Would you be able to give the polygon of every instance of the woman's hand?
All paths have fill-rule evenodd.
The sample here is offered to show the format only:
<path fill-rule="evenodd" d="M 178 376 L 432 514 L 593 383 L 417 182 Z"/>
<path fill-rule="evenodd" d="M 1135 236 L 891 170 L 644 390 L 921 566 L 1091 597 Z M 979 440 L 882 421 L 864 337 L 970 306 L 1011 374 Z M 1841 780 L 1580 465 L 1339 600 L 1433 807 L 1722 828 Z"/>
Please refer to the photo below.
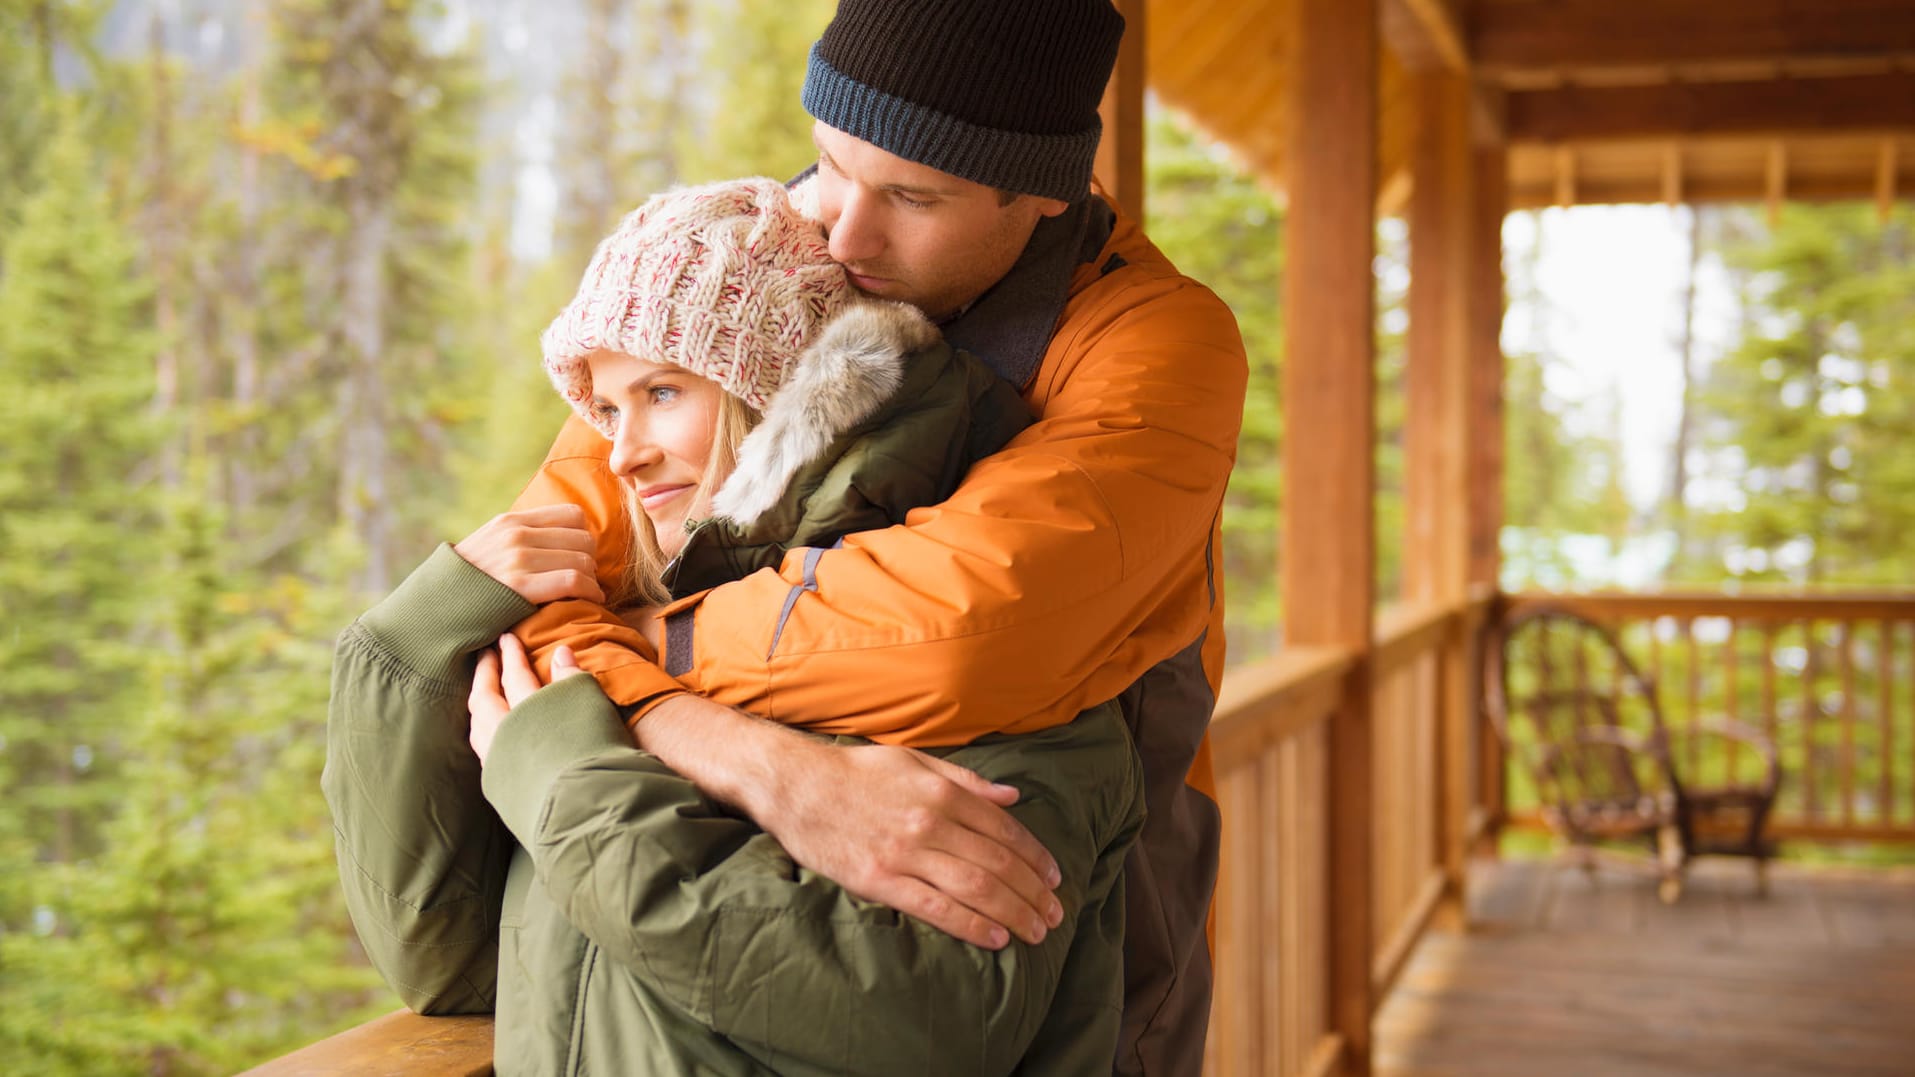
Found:
<path fill-rule="evenodd" d="M 593 537 L 587 529 L 584 510 L 573 504 L 560 504 L 504 513 L 487 522 L 452 548 L 462 558 L 535 605 L 573 597 L 603 604 L 606 597 L 597 581 Z"/>
<path fill-rule="evenodd" d="M 497 731 L 512 708 L 543 686 L 521 643 L 513 634 L 501 635 L 497 648 L 487 648 L 480 656 L 468 702 L 470 718 L 469 742 L 483 767 Z M 554 682 L 582 672 L 570 648 L 560 644 L 553 654 Z"/>

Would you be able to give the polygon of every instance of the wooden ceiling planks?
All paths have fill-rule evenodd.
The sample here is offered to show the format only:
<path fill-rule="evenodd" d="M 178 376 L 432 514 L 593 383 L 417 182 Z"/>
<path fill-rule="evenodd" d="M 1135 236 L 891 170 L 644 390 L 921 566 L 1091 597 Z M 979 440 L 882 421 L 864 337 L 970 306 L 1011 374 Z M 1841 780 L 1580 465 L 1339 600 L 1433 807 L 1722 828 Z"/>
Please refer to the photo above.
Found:
<path fill-rule="evenodd" d="M 1146 46 L 1150 86 L 1165 103 L 1184 113 L 1212 137 L 1227 145 L 1240 164 L 1274 189 L 1281 174 L 1282 123 L 1280 106 L 1286 91 L 1283 34 L 1284 0 L 1151 0 L 1146 20 L 1153 29 Z"/>
<path fill-rule="evenodd" d="M 1680 151 L 1680 194 L 1685 202 L 1768 202 L 1778 181 L 1787 199 L 1808 201 L 1861 200 L 1880 204 L 1885 190 L 1900 198 L 1915 188 L 1915 135 L 1890 136 L 1841 135 L 1779 139 L 1729 138 L 1684 142 Z M 1574 151 L 1573 203 L 1657 203 L 1668 198 L 1668 140 L 1579 144 Z M 1512 208 L 1540 208 L 1559 204 L 1564 193 L 1558 184 L 1564 147 L 1533 144 L 1513 147 L 1510 152 L 1510 200 Z"/>
<path fill-rule="evenodd" d="M 1761 81 L 1685 83 L 1595 89 L 1576 86 L 1510 94 L 1507 132 L 1511 142 L 1586 141 L 1671 136 L 1760 135 L 1816 134 L 1837 130 L 1884 130 L 1915 129 L 1915 72 L 1899 71 L 1878 74 L 1824 78 L 1778 78 Z"/>
<path fill-rule="evenodd" d="M 1492 75 L 1524 71 L 1586 72 L 1606 68 L 1635 68 L 1748 61 L 1773 62 L 1915 54 L 1915 6 L 1901 0 L 1701 0 L 1553 0 L 1491 0 L 1479 6 L 1469 45 L 1480 69 Z"/>
<path fill-rule="evenodd" d="M 1515 205 L 1548 205 L 1568 195 L 1574 202 L 1767 199 L 1773 190 L 1770 145 L 1781 145 L 1788 197 L 1895 199 L 1915 188 L 1908 176 L 1915 156 L 1915 1 L 1893 0 L 1534 0 L 1379 0 L 1383 55 L 1379 66 L 1378 183 L 1388 188 L 1407 169 L 1416 121 L 1409 71 L 1454 64 L 1458 49 L 1475 68 L 1478 102 L 1506 98 L 1511 198 Z M 1239 163 L 1274 190 L 1284 186 L 1284 98 L 1291 90 L 1285 29 L 1293 0 L 1149 0 L 1147 51 L 1151 90 L 1228 148 Z"/>

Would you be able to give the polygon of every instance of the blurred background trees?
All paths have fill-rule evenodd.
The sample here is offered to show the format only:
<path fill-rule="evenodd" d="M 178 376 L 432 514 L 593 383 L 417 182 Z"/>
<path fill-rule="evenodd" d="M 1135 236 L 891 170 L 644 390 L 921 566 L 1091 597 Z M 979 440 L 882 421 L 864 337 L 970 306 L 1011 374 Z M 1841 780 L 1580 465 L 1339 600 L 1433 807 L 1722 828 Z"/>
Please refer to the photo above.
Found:
<path fill-rule="evenodd" d="M 441 541 L 457 537 L 512 500 L 567 412 L 538 369 L 536 338 L 617 218 L 660 187 L 748 173 L 795 175 L 814 155 L 797 96 L 807 49 L 831 12 L 830 0 L 441 0 L 0 0 L 0 671 L 0 1073 L 229 1073 L 396 1005 L 364 965 L 337 896 L 329 822 L 317 790 L 332 635 Z M 1673 534 L 1661 577 L 1699 585 L 1733 582 L 1908 584 L 1915 470 L 1905 433 L 1915 425 L 1915 223 L 1906 211 L 1884 227 L 1866 209 L 1790 207 L 1774 230 L 1742 210 L 1711 211 L 1694 257 L 1735 283 L 1740 323 L 1733 348 L 1695 351 L 1679 482 L 1658 505 L 1626 497 L 1613 400 L 1563 391 L 1560 356 L 1532 347 L 1509 356 L 1508 585 L 1603 582 L 1583 544 Z M 1167 112 L 1149 125 L 1149 229 L 1167 253 L 1235 309 L 1251 354 L 1250 402 L 1225 513 L 1233 662 L 1275 651 L 1282 204 Z M 1400 562 L 1401 339 L 1407 263 L 1401 224 L 1384 222 L 1379 239 L 1379 559 L 1387 594 Z M 1546 317 L 1529 247 L 1510 251 L 1512 303 Z"/>

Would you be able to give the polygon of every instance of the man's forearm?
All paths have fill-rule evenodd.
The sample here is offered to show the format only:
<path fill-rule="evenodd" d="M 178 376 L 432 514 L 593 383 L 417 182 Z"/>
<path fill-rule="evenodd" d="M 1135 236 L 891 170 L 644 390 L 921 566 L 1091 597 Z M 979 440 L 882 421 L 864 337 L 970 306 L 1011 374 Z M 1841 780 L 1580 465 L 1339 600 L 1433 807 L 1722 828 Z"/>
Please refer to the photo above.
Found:
<path fill-rule="evenodd" d="M 1061 878 L 1054 858 L 1004 809 L 1018 800 L 1018 790 L 994 784 L 965 769 L 908 749 L 882 745 L 838 746 L 687 693 L 660 702 L 634 726 L 637 743 L 713 798 L 741 810 L 783 846 L 794 860 L 863 899 L 886 904 L 978 946 L 1001 948 L 1013 933 L 1033 945 L 1060 923 L 1064 911 L 1051 891 Z"/>
<path fill-rule="evenodd" d="M 804 735 L 685 691 L 660 703 L 633 726 L 638 746 L 654 755 L 709 796 L 739 810 L 761 823 L 775 810 L 781 773 L 798 762 L 799 754 L 817 747 L 817 742 Z"/>

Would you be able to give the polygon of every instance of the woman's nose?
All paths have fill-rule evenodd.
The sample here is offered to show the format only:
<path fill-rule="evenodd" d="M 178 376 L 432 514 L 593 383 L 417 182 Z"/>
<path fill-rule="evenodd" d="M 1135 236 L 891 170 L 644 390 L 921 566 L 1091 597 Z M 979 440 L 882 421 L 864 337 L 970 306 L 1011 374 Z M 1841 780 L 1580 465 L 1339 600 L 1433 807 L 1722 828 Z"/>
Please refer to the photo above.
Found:
<path fill-rule="evenodd" d="M 608 463 L 615 476 L 629 477 L 657 460 L 659 452 L 637 423 L 622 422 L 613 440 L 613 444 Z"/>

